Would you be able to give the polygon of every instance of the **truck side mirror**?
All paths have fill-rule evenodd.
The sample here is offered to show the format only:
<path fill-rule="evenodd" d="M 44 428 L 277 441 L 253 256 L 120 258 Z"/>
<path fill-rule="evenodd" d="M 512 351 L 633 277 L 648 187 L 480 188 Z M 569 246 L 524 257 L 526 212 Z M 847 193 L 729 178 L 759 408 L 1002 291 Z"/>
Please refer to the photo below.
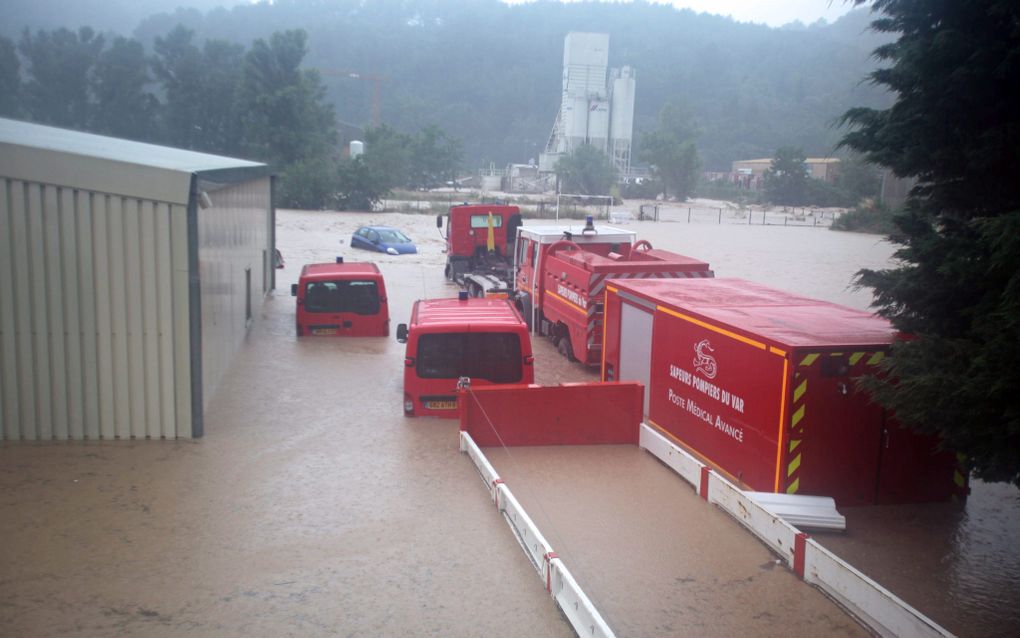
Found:
<path fill-rule="evenodd" d="M 441 215 L 437 215 L 436 218 L 436 224 L 437 228 L 442 229 L 443 225 L 443 216 Z"/>
<path fill-rule="evenodd" d="M 407 324 L 398 324 L 396 332 L 396 340 L 401 343 L 406 343 L 408 336 L 408 329 Z"/>
<path fill-rule="evenodd" d="M 298 292 L 298 284 L 291 284 L 291 295 L 296 297 Z"/>

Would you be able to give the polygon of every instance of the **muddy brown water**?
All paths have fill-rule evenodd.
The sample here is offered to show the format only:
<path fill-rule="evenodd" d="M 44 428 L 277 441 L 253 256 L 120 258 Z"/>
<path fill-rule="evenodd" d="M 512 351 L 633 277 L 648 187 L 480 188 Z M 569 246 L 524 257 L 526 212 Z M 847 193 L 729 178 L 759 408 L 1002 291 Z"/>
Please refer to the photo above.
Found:
<path fill-rule="evenodd" d="M 196 442 L 143 441 L 2 445 L 0 464 L 0 635 L 405 635 L 566 636 L 572 634 L 494 507 L 471 462 L 457 452 L 456 423 L 400 416 L 402 346 L 391 339 L 297 340 L 293 334 L 293 302 L 287 293 L 303 262 L 331 260 L 335 254 L 379 262 L 390 289 L 393 322 L 406 321 L 414 298 L 454 294 L 442 280 L 443 255 L 432 216 L 278 212 L 278 242 L 287 260 L 272 297 L 209 407 L 205 438 Z M 829 601 L 775 564 L 773 555 L 726 516 L 701 502 L 678 477 L 637 448 L 612 446 L 595 448 L 525 448 L 488 454 L 619 635 L 857 635 L 863 630 Z M 967 505 L 848 509 L 848 533 L 817 538 L 960 636 L 1020 635 L 1016 490 L 977 483 Z M 868 296 L 847 286 L 856 268 L 886 265 L 892 249 L 875 238 L 813 229 L 644 223 L 629 226 L 658 246 L 710 260 L 718 275 L 740 276 L 860 308 L 867 307 Z M 345 242 L 360 223 L 389 223 L 404 227 L 419 241 L 421 255 L 396 257 L 349 251 Z M 595 379 L 594 373 L 568 363 L 543 342 L 536 344 L 538 381 L 542 383 Z"/>

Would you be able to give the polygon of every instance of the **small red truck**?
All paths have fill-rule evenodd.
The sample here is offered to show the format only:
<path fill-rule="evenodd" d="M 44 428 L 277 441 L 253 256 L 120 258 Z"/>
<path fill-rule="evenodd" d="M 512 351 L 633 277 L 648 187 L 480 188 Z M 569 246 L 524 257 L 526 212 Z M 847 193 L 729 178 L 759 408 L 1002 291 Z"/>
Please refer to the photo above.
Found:
<path fill-rule="evenodd" d="M 415 301 L 409 324 L 398 324 L 396 339 L 406 344 L 404 376 L 404 415 L 409 416 L 433 416 L 457 418 L 457 384 L 461 377 L 469 377 L 472 387 L 499 384 L 530 384 L 534 382 L 534 359 L 526 324 L 514 306 L 507 299 L 469 298 L 466 291 L 462 291 L 459 298 Z"/>
<path fill-rule="evenodd" d="M 388 336 L 390 320 L 384 278 L 375 263 L 343 262 L 343 257 L 338 257 L 335 263 L 308 264 L 303 267 L 297 284 L 292 284 L 291 294 L 296 297 L 296 332 L 298 336 L 318 335 L 323 336 Z"/>
<path fill-rule="evenodd" d="M 507 296 L 512 286 L 513 258 L 517 229 L 522 225 L 522 218 L 518 206 L 491 204 L 464 204 L 450 207 L 445 219 L 445 234 L 447 259 L 445 273 L 447 278 L 460 284 L 473 297 L 482 297 L 488 295 Z M 444 215 L 437 217 L 437 227 L 442 230 L 444 225 Z"/>
<path fill-rule="evenodd" d="M 578 360 L 589 366 L 601 365 L 603 298 L 606 281 L 615 278 L 700 278 L 713 276 L 709 263 L 665 250 L 655 249 L 645 240 L 635 241 L 635 232 L 595 224 L 589 217 L 585 227 L 541 226 L 525 226 L 520 229 L 516 257 L 516 303 L 533 331 L 551 337 L 561 353 L 571 360 Z"/>
<path fill-rule="evenodd" d="M 966 495 L 966 480 L 951 452 L 939 449 L 938 440 L 898 427 L 894 418 L 855 386 L 854 378 L 876 373 L 897 334 L 888 321 L 873 314 L 789 293 L 740 279 L 613 280 L 606 288 L 604 381 L 637 381 L 646 385 L 645 422 L 739 484 L 756 491 L 833 497 L 839 506 L 939 501 Z"/>

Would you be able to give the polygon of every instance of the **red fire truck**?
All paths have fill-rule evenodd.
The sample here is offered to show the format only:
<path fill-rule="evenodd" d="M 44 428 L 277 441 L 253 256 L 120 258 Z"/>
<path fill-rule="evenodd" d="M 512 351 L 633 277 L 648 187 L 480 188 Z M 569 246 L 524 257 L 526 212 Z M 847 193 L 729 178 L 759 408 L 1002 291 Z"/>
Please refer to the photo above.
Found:
<path fill-rule="evenodd" d="M 528 226 L 520 228 L 516 257 L 517 267 L 515 300 L 533 332 L 551 337 L 561 353 L 571 360 L 578 360 L 591 367 L 601 364 L 603 297 L 606 280 L 614 278 L 689 278 L 712 277 L 713 273 L 708 263 L 668 251 L 653 248 L 646 240 L 636 241 L 634 232 L 608 226 L 595 225 L 589 217 L 584 227 Z"/>
<path fill-rule="evenodd" d="M 450 206 L 449 213 L 445 216 L 447 260 L 445 274 L 448 279 L 462 285 L 472 297 L 482 297 L 487 294 L 507 296 L 512 286 L 514 244 L 522 219 L 518 206 L 488 204 Z M 444 215 L 437 217 L 437 227 L 442 229 L 444 225 Z"/>
<path fill-rule="evenodd" d="M 298 336 L 314 335 L 337 336 L 388 336 L 390 323 L 385 286 L 382 274 L 374 263 L 344 263 L 342 257 L 337 257 L 336 263 L 307 264 L 303 267 L 297 284 L 292 284 L 291 294 L 296 297 L 296 332 Z"/>
<path fill-rule="evenodd" d="M 534 360 L 526 324 L 514 306 L 507 299 L 469 298 L 466 291 L 461 291 L 459 298 L 415 301 L 409 324 L 398 324 L 396 339 L 406 344 L 404 376 L 404 412 L 407 417 L 423 415 L 457 418 L 457 384 L 461 377 L 469 377 L 472 387 L 499 384 L 530 384 L 534 382 Z"/>

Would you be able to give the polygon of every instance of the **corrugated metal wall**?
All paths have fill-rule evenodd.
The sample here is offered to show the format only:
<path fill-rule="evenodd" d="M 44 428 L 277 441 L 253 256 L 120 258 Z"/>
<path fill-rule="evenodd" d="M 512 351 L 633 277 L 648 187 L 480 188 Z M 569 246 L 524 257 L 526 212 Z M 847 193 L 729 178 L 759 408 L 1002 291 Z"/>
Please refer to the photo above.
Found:
<path fill-rule="evenodd" d="M 0 402 L 0 427 L 4 440 L 191 437 L 191 410 L 187 220 L 185 206 L 0 178 Z"/>
<path fill-rule="evenodd" d="M 203 409 L 207 406 L 247 332 L 249 312 L 253 319 L 258 316 L 270 283 L 270 177 L 218 188 L 199 181 L 198 189 L 207 193 L 212 205 L 198 210 L 199 263 L 201 294 L 202 330 L 202 375 Z"/>

